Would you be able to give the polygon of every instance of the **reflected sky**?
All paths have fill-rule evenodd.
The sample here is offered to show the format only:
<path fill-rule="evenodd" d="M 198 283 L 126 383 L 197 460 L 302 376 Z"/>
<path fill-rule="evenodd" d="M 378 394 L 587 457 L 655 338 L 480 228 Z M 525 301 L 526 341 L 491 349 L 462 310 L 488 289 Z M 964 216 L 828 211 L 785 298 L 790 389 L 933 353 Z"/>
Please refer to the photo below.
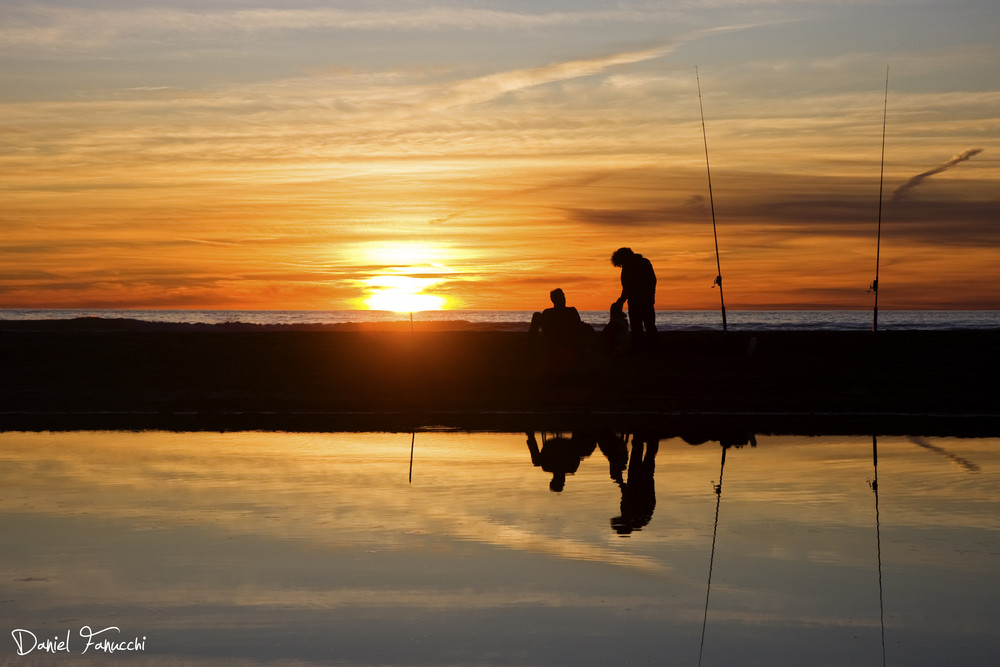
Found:
<path fill-rule="evenodd" d="M 720 664 L 882 664 L 882 607 L 888 664 L 982 663 L 999 650 L 996 571 L 1000 565 L 1000 451 L 997 440 L 879 437 L 877 483 L 872 437 L 757 436 L 755 444 L 725 449 L 712 440 L 694 446 L 679 438 L 647 439 L 641 458 L 631 437 L 609 434 L 419 432 L 350 434 L 89 432 L 0 434 L 0 660 L 95 664 L 90 655 L 17 654 L 10 631 L 27 628 L 40 638 L 89 627 L 119 626 L 123 636 L 146 636 L 145 652 L 114 656 L 119 664 L 216 664 L 286 660 L 291 664 L 478 664 L 601 665 L 627 663 Z M 572 465 L 559 492 L 549 488 L 568 450 Z M 638 501 L 644 518 L 620 530 Z"/>

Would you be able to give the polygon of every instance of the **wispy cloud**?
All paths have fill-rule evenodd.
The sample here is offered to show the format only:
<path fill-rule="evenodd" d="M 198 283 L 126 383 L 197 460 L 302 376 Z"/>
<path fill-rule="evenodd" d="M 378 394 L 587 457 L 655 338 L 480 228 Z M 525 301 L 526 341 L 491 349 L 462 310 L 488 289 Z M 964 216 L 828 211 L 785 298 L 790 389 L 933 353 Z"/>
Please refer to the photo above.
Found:
<path fill-rule="evenodd" d="M 485 102 L 511 92 L 545 84 L 598 74 L 612 67 L 646 61 L 661 57 L 671 52 L 677 47 L 674 43 L 642 50 L 556 63 L 534 68 L 503 72 L 459 82 L 453 85 L 434 106 L 442 108 Z"/>
<path fill-rule="evenodd" d="M 207 10 L 198 11 L 168 7 L 98 10 L 78 8 L 31 7 L 0 9 L 0 45 L 38 47 L 49 45 L 65 49 L 96 49 L 120 43 L 175 41 L 187 37 L 259 34 L 280 31 L 308 31 L 313 30 L 366 31 L 515 30 L 589 24 L 601 24 L 644 21 L 665 16 L 664 10 L 620 7 L 603 10 L 566 11 L 533 13 L 474 7 L 458 7 L 442 5 L 416 9 L 387 7 L 375 10 L 362 9 L 314 8 Z"/>
<path fill-rule="evenodd" d="M 674 52 L 680 46 L 709 34 L 747 29 L 754 25 L 734 25 L 690 32 L 664 43 L 644 49 L 626 51 L 600 56 L 564 61 L 533 68 L 507 71 L 455 83 L 445 93 L 436 106 L 441 108 L 486 102 L 508 93 L 550 83 L 597 75 L 615 67 L 640 63 L 661 58 Z"/>

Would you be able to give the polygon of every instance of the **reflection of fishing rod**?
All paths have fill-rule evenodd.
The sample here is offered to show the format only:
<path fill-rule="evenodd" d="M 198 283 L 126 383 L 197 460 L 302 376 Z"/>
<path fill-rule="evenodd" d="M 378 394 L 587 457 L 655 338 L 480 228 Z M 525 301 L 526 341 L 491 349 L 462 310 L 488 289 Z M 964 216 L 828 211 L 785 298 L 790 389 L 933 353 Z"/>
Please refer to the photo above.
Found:
<path fill-rule="evenodd" d="M 409 483 L 412 483 L 413 457 L 414 458 L 415 432 L 414 430 L 411 435 L 411 449 L 410 453 L 409 474 Z"/>
<path fill-rule="evenodd" d="M 887 102 L 889 68 L 887 65 L 886 72 L 885 91 L 884 102 L 881 155 L 879 199 L 877 233 L 876 265 L 875 278 L 872 283 L 869 291 L 874 292 L 873 325 L 873 332 L 877 332 L 878 306 L 878 292 L 880 245 L 880 239 L 882 215 L 883 182 L 884 178 L 884 163 L 885 145 Z"/>
<path fill-rule="evenodd" d="M 877 464 L 877 439 L 873 433 L 873 454 L 874 478 L 870 486 L 875 495 L 875 511 L 877 546 L 877 555 L 879 586 L 880 617 L 881 637 L 882 661 L 883 667 L 886 663 L 885 652 L 885 636 L 884 613 L 882 570 L 878 495 Z"/>
<path fill-rule="evenodd" d="M 720 297 L 721 311 L 723 330 L 726 331 L 727 325 L 722 284 L 721 266 L 717 236 L 713 194 L 712 190 L 707 138 L 704 116 L 702 98 L 700 84 L 697 67 L 695 67 L 702 127 L 706 161 L 706 166 L 708 181 L 708 187 L 713 228 L 713 233 L 715 245 L 715 251 L 717 262 L 717 275 L 712 287 L 718 286 Z"/>
<path fill-rule="evenodd" d="M 720 474 L 718 483 L 714 487 L 717 498 L 714 527 L 707 586 L 705 608 L 704 612 L 698 664 L 701 665 L 703 653 L 706 628 L 713 566 L 719 516 L 721 502 L 722 482 L 726 457 L 727 446 L 723 445 L 722 450 Z"/>

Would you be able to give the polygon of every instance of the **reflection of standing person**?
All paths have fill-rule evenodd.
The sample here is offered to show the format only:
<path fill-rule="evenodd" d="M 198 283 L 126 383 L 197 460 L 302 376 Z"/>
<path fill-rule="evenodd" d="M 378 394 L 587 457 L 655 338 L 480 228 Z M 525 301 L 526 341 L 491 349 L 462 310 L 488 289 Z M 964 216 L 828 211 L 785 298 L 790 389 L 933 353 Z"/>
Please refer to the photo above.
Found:
<path fill-rule="evenodd" d="M 620 535 L 626 536 L 635 531 L 640 530 L 648 524 L 652 518 L 656 502 L 654 477 L 655 457 L 658 451 L 659 441 L 657 437 L 651 434 L 634 434 L 632 442 L 632 448 L 628 464 L 628 482 L 619 482 L 621 493 L 620 516 L 611 519 L 611 526 Z"/>
<path fill-rule="evenodd" d="M 621 276 L 622 292 L 616 304 L 628 303 L 628 315 L 632 332 L 633 342 L 640 346 L 645 342 L 652 344 L 655 340 L 655 299 L 656 277 L 651 262 L 640 254 L 634 253 L 630 248 L 624 247 L 613 252 L 611 259 L 613 265 L 621 268 Z"/>

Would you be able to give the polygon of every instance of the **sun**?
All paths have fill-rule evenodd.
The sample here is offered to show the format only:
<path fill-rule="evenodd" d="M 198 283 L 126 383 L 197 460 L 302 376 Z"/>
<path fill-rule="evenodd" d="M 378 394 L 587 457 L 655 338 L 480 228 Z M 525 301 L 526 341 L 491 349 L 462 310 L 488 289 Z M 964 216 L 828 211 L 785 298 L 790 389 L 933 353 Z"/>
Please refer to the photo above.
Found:
<path fill-rule="evenodd" d="M 446 302 L 445 297 L 427 294 L 415 294 L 390 290 L 385 290 L 372 295 L 365 300 L 366 306 L 372 310 L 383 310 L 403 313 L 408 312 L 417 312 L 443 309 Z"/>
<path fill-rule="evenodd" d="M 444 309 L 448 300 L 442 296 L 424 293 L 425 290 L 441 282 L 441 278 L 429 278 L 406 275 L 377 275 L 365 281 L 371 294 L 363 302 L 369 310 L 381 310 L 399 312 L 415 312 Z"/>
<path fill-rule="evenodd" d="M 374 274 L 363 280 L 367 295 L 362 301 L 367 309 L 391 311 L 404 313 L 444 309 L 449 302 L 446 297 L 428 292 L 448 280 L 453 271 L 444 264 L 453 254 L 450 249 L 439 244 L 416 241 L 395 242 L 368 242 L 355 248 L 355 254 L 363 258 L 367 267 L 371 267 Z"/>

